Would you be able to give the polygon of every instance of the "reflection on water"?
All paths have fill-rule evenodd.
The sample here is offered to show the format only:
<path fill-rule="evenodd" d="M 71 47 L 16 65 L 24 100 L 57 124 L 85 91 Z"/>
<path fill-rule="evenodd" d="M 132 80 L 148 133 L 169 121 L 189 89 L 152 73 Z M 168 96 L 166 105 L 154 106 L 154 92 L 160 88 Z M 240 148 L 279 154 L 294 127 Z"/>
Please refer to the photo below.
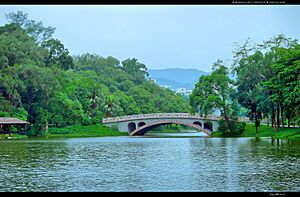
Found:
<path fill-rule="evenodd" d="M 300 141 L 286 141 L 263 138 L 258 139 L 252 138 L 226 138 L 186 137 L 173 138 L 167 137 L 161 138 L 149 137 L 116 137 L 94 138 L 79 138 L 60 140 L 42 140 L 0 141 L 0 191 L 300 191 L 300 181 L 299 162 L 300 152 Z"/>
<path fill-rule="evenodd" d="M 200 137 L 207 137 L 207 134 L 203 133 L 204 132 L 199 132 L 191 130 L 183 130 L 182 132 L 172 133 L 165 133 L 153 132 L 149 132 L 147 133 L 143 136 L 141 137 L 161 137 L 159 138 L 164 137 L 188 137 L 190 138 L 195 137 L 199 138 Z"/>

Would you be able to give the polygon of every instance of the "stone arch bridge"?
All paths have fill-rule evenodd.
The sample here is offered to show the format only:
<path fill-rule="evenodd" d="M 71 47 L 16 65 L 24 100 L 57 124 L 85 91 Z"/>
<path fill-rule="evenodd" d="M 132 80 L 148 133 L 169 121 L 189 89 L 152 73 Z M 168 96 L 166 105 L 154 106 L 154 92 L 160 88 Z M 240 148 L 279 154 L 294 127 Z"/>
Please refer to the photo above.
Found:
<path fill-rule="evenodd" d="M 169 124 L 179 124 L 188 126 L 205 133 L 210 136 L 212 132 L 216 131 L 219 127 L 218 121 L 221 117 L 215 116 L 202 117 L 198 114 L 193 115 L 188 113 L 153 113 L 151 114 L 132 115 L 124 116 L 103 118 L 103 124 L 107 126 L 113 127 L 117 127 L 121 132 L 128 132 L 130 136 L 143 135 L 147 132 L 154 128 L 164 125 Z"/>

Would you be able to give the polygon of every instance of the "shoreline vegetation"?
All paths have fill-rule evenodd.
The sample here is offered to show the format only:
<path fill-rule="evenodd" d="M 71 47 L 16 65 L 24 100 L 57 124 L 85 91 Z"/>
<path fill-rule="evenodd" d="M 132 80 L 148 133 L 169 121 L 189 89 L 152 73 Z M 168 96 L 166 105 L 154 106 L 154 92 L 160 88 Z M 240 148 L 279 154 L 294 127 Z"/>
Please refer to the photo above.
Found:
<path fill-rule="evenodd" d="M 47 136 L 48 137 L 52 138 L 57 137 L 67 137 L 71 138 L 82 137 L 102 137 L 121 136 L 128 136 L 127 132 L 121 132 L 115 129 L 108 127 L 105 126 L 101 124 L 98 124 L 94 125 L 90 125 L 82 126 L 80 125 L 70 126 L 59 128 L 49 128 L 49 132 Z"/>
<path fill-rule="evenodd" d="M 59 128 L 55 127 L 50 127 L 48 133 L 42 133 L 44 134 L 38 136 L 14 134 L 0 134 L 0 139 L 29 139 L 27 138 L 34 139 L 40 139 L 47 138 L 45 139 L 58 138 L 67 138 L 88 137 L 102 137 L 121 136 L 125 136 L 129 135 L 125 132 L 121 132 L 112 128 L 104 126 L 103 124 L 96 124 L 94 125 L 76 125 L 63 127 Z"/>
<path fill-rule="evenodd" d="M 101 124 L 97 124 L 95 125 L 88 125 L 84 126 L 80 125 L 68 126 L 60 128 L 54 128 L 56 127 L 49 128 L 48 134 L 44 134 L 43 136 L 32 136 L 16 134 L 15 133 L 9 134 L 1 134 L 0 139 L 14 139 L 18 140 L 23 139 L 40 139 L 47 138 L 45 139 L 64 138 L 70 138 L 93 137 L 101 137 L 124 136 L 128 136 L 128 132 L 121 132 L 113 128 L 107 127 Z M 264 125 L 260 125 L 258 134 L 256 136 L 256 130 L 254 124 L 247 124 L 244 131 L 240 135 L 234 137 L 270 137 L 276 139 L 300 139 L 300 128 L 279 128 L 278 132 L 274 132 L 273 127 Z M 162 128 L 151 131 L 151 133 L 182 133 L 182 130 L 179 128 Z M 212 133 L 211 138 L 232 138 L 230 137 L 222 136 L 220 131 L 215 131 L 217 132 Z"/>
<path fill-rule="evenodd" d="M 260 125 L 259 128 L 257 135 L 256 134 L 256 129 L 254 124 L 246 124 L 246 126 L 244 130 L 240 135 L 234 137 L 270 137 L 276 139 L 299 139 L 300 141 L 300 128 L 293 127 L 287 128 L 288 127 L 282 128 L 278 128 L 278 130 L 279 131 L 275 132 L 273 127 L 265 125 Z M 221 136 L 221 131 L 217 131 L 212 134 L 212 137 L 216 137 L 225 138 L 227 137 Z"/>

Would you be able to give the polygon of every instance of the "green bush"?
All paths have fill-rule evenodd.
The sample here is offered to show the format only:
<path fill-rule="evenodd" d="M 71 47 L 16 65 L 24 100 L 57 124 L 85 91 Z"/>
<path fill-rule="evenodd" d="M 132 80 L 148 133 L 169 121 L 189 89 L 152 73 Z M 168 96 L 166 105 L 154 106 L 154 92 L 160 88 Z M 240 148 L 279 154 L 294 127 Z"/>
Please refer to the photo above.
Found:
<path fill-rule="evenodd" d="M 84 115 L 82 119 L 82 125 L 85 126 L 90 125 L 92 121 L 91 120 L 87 115 Z"/>
<path fill-rule="evenodd" d="M 102 115 L 98 115 L 92 118 L 91 120 L 92 124 L 97 124 L 102 123 L 103 115 L 101 114 Z"/>
<path fill-rule="evenodd" d="M 231 121 L 229 123 L 229 127 L 230 125 L 233 131 L 231 132 L 225 120 L 220 120 L 219 123 L 219 131 L 221 132 L 221 136 L 228 137 L 233 137 L 241 135 L 245 129 L 246 125 L 246 123 L 245 122 L 241 122 Z"/>
<path fill-rule="evenodd" d="M 68 126 L 70 127 L 58 128 L 49 128 L 49 133 L 52 134 L 69 134 L 74 132 L 74 129 L 72 129 L 72 126 Z"/>
<path fill-rule="evenodd" d="M 26 135 L 31 136 L 35 136 L 36 134 L 37 132 L 38 134 L 38 129 L 40 129 L 35 126 L 30 126 L 26 132 L 25 133 Z"/>
<path fill-rule="evenodd" d="M 18 132 L 18 128 L 15 126 L 11 126 L 13 125 L 9 126 L 9 131 L 12 133 L 17 133 Z"/>

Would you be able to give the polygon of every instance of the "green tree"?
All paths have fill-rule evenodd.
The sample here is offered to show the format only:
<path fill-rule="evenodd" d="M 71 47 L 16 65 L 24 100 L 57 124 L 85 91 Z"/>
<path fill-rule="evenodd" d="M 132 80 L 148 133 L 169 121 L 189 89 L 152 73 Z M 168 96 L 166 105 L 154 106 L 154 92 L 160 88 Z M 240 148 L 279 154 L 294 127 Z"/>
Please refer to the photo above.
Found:
<path fill-rule="evenodd" d="M 21 12 L 23 11 L 19 11 L 16 13 L 12 12 L 7 14 L 6 15 L 7 20 L 11 23 L 19 25 L 21 28 L 25 30 L 28 35 L 32 37 L 35 41 L 35 42 L 40 43 L 49 39 L 50 39 L 55 31 L 55 28 L 51 27 L 52 26 L 45 27 L 41 21 L 36 22 L 38 21 L 28 19 L 28 14 Z"/>
<path fill-rule="evenodd" d="M 129 91 L 129 95 L 131 95 L 134 99 L 136 103 L 139 107 L 142 114 L 151 113 L 156 113 L 160 110 L 155 107 L 155 96 L 143 88 L 139 86 L 133 86 Z"/>
<path fill-rule="evenodd" d="M 146 65 L 143 64 L 139 62 L 138 61 L 136 58 L 131 58 L 133 59 L 127 59 L 123 60 L 121 65 L 119 67 L 120 69 L 125 71 L 127 73 L 134 77 L 134 81 L 137 83 L 139 83 L 145 81 L 145 76 L 146 76 L 150 75 L 148 74 Z"/>
<path fill-rule="evenodd" d="M 264 55 L 258 50 L 256 53 L 245 58 L 240 61 L 239 66 L 237 70 L 237 79 L 236 83 L 238 92 L 237 97 L 240 104 L 244 107 L 250 110 L 251 116 L 255 118 L 256 132 L 258 133 L 259 122 L 259 118 L 261 115 L 260 111 L 258 110 L 258 106 L 263 104 L 265 99 L 268 97 L 265 95 L 265 91 L 261 84 L 261 83 L 267 79 L 264 70 L 265 72 L 264 65 L 265 67 L 264 60 Z"/>
<path fill-rule="evenodd" d="M 278 84 L 279 88 L 280 81 L 279 79 L 275 80 L 277 74 L 273 65 L 279 60 L 278 49 L 283 48 L 289 48 L 295 46 L 297 40 L 285 37 L 282 33 L 266 41 L 261 44 L 256 44 L 247 40 L 244 45 L 238 47 L 234 53 L 234 60 L 233 71 L 237 76 L 238 101 L 241 105 L 249 109 L 250 113 L 250 117 L 253 116 L 255 120 L 255 125 L 259 125 L 259 120 L 265 115 L 269 116 L 270 113 L 275 132 L 279 126 L 280 128 L 280 121 L 284 126 L 284 109 L 289 111 L 289 107 L 283 104 L 284 99 L 282 90 L 277 89 L 276 95 L 273 95 L 274 91 L 272 87 L 263 84 L 273 78 L 273 83 Z M 290 114 L 290 112 L 285 112 L 285 114 Z M 258 132 L 258 127 L 255 128 Z M 280 119 L 280 114 L 281 116 L 281 122 Z"/>
<path fill-rule="evenodd" d="M 40 22 L 28 19 L 28 15 L 21 12 L 16 13 L 9 13 L 7 17 L 10 23 L 0 27 L 0 116 L 19 117 L 30 122 L 33 127 L 31 131 L 35 135 L 45 134 L 50 126 L 60 127 L 77 124 L 85 125 L 89 124 L 100 123 L 103 117 L 116 116 L 130 114 L 164 112 L 182 112 L 189 111 L 189 103 L 180 96 L 169 90 L 164 90 L 147 78 L 147 67 L 135 58 L 127 59 L 121 62 L 112 56 L 105 57 L 95 54 L 85 54 L 72 57 L 61 41 L 51 38 L 55 28 L 45 26 Z"/>
<path fill-rule="evenodd" d="M 24 32 L 18 25 L 14 24 L 7 24 L 7 25 L 0 27 L 0 69 L 18 64 L 25 63 L 32 64 L 41 65 L 41 61 L 44 57 L 46 51 L 42 50 L 40 47 L 35 44 L 33 39 Z"/>
<path fill-rule="evenodd" d="M 56 65 L 65 70 L 72 69 L 74 68 L 74 65 L 72 57 L 69 54 L 69 52 L 59 40 L 55 39 L 50 39 L 44 42 L 40 45 L 48 51 L 48 53 L 45 59 L 45 64 L 49 66 Z"/>
<path fill-rule="evenodd" d="M 192 92 L 189 98 L 190 98 L 190 104 L 193 108 L 193 112 L 197 112 L 198 113 L 202 116 L 205 116 L 209 114 L 213 113 L 216 108 L 217 107 L 212 107 L 207 101 L 209 96 L 213 94 L 212 83 L 212 79 L 210 76 L 202 75 L 199 80 L 195 85 L 195 87 Z"/>
<path fill-rule="evenodd" d="M 123 110 L 120 106 L 120 103 L 116 97 L 112 95 L 110 95 L 105 98 L 104 112 L 105 116 L 105 117 L 109 117 L 118 116 L 123 114 Z"/>
<path fill-rule="evenodd" d="M 290 121 L 290 120 L 293 115 L 295 116 L 297 121 L 299 122 L 299 117 L 297 117 L 300 110 L 300 77 L 299 79 L 300 73 L 300 45 L 295 45 L 288 48 L 276 48 L 277 60 L 273 65 L 275 75 L 263 84 L 263 85 L 272 90 L 271 99 L 275 102 L 281 102 L 287 112 L 288 122 L 288 126 Z"/>
<path fill-rule="evenodd" d="M 120 103 L 120 107 L 123 109 L 124 113 L 123 115 L 140 114 L 140 109 L 136 103 L 133 97 L 127 95 L 121 91 L 116 91 L 113 95 L 117 98 Z"/>
<path fill-rule="evenodd" d="M 221 60 L 217 60 L 213 66 L 213 72 L 208 76 L 201 76 L 200 81 L 196 85 L 191 96 L 191 105 L 193 105 L 194 109 L 199 109 L 207 115 L 208 112 L 212 112 L 218 109 L 221 110 L 221 114 L 225 121 L 226 127 L 229 129 L 230 133 L 234 133 L 234 129 L 231 121 L 237 113 L 233 113 L 235 108 L 233 107 L 235 103 L 232 100 L 232 96 L 235 92 L 233 85 L 234 81 L 230 79 L 228 75 L 229 73 L 228 69 Z"/>
<path fill-rule="evenodd" d="M 49 102 L 49 117 L 50 123 L 55 125 L 56 127 L 60 127 L 69 125 L 80 124 L 83 122 L 84 114 L 81 103 L 77 100 L 71 100 L 67 95 L 62 92 L 58 92 L 52 97 L 51 98 Z"/>
<path fill-rule="evenodd" d="M 34 124 L 40 125 L 41 124 L 45 125 L 45 129 L 48 127 L 49 115 L 49 101 L 53 96 L 55 92 L 60 90 L 61 86 L 59 82 L 56 78 L 51 69 L 30 65 L 21 65 L 17 67 L 18 69 L 18 78 L 24 83 L 19 87 L 18 91 L 21 96 L 22 100 L 22 104 L 26 110 L 29 114 L 29 121 Z M 40 132 L 39 128 L 37 131 Z"/>

